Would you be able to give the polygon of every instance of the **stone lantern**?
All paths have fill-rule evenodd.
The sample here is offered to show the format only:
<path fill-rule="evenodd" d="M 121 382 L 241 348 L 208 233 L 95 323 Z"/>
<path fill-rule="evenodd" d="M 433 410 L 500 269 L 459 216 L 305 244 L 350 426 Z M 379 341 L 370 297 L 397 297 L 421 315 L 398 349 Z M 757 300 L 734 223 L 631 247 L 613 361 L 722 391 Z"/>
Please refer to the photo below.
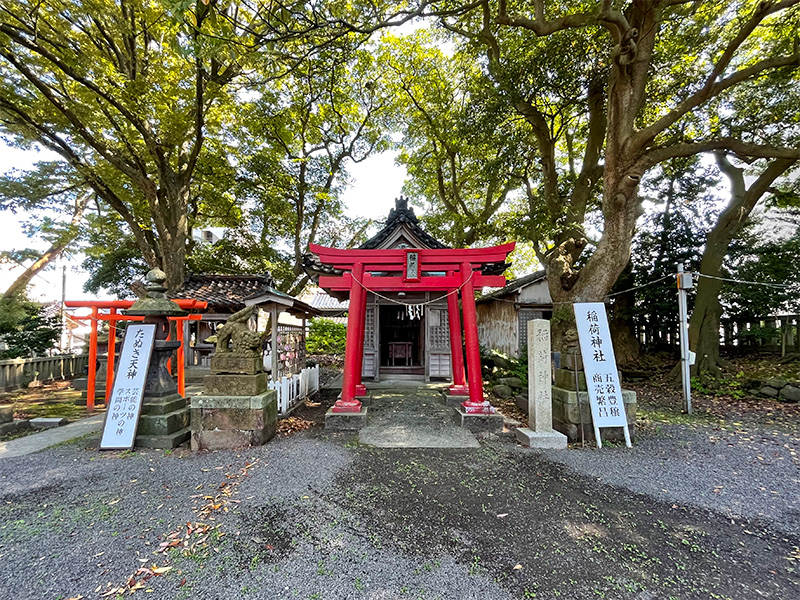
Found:
<path fill-rule="evenodd" d="M 188 314 L 166 296 L 166 274 L 157 268 L 148 272 L 145 278 L 146 297 L 138 300 L 124 313 L 129 316 L 144 316 L 143 323 L 156 325 L 156 330 L 153 351 L 146 379 L 141 412 L 134 446 L 156 448 L 175 448 L 190 438 L 189 411 L 186 400 L 178 393 L 176 380 L 172 376 L 167 368 L 167 363 L 181 344 L 179 341 L 168 341 L 170 324 L 167 317 L 182 316 Z"/>

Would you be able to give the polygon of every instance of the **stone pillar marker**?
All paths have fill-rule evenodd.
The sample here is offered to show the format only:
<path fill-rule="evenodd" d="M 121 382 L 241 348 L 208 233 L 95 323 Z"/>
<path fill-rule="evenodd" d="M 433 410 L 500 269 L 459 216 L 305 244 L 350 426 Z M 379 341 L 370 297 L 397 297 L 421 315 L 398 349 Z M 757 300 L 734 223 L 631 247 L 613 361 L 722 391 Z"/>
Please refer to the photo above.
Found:
<path fill-rule="evenodd" d="M 516 429 L 517 440 L 523 445 L 534 448 L 561 449 L 567 448 L 567 436 L 552 429 L 552 381 L 550 331 L 550 321 L 542 319 L 528 321 L 528 376 L 529 396 L 528 403 L 529 427 Z"/>

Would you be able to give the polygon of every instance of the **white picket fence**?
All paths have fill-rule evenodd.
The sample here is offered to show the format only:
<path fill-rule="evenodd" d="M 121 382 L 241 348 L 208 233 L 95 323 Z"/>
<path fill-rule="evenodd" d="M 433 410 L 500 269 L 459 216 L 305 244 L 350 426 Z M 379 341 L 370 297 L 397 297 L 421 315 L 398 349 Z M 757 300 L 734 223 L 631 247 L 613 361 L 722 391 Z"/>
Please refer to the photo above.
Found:
<path fill-rule="evenodd" d="M 294 408 L 300 404 L 311 395 L 319 390 L 319 365 L 302 369 L 299 373 L 283 377 L 276 381 L 269 381 L 268 388 L 277 391 L 278 412 L 280 418 L 286 417 Z"/>

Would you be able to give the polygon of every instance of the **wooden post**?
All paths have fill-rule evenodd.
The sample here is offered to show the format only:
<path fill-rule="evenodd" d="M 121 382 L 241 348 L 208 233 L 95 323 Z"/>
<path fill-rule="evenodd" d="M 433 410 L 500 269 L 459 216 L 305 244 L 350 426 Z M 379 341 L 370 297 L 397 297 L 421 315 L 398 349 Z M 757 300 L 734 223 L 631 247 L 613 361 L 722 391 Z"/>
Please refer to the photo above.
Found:
<path fill-rule="evenodd" d="M 91 313 L 91 329 L 89 349 L 89 366 L 87 381 L 87 412 L 93 412 L 95 405 L 95 399 L 97 348 L 98 322 L 98 307 L 94 306 Z"/>
<path fill-rule="evenodd" d="M 278 351 L 278 315 L 277 306 L 274 302 L 270 308 L 271 332 L 271 379 L 276 382 L 279 380 L 278 373 L 278 364 L 279 360 Z"/>
<path fill-rule="evenodd" d="M 116 308 L 110 308 L 109 313 L 110 318 L 109 320 L 107 354 L 107 369 L 105 395 L 105 402 L 107 406 L 113 387 L 115 359 L 116 319 L 112 318 L 117 314 Z"/>
<path fill-rule="evenodd" d="M 185 389 L 185 358 L 184 345 L 185 333 L 184 328 L 188 321 L 187 319 L 183 318 L 175 319 L 177 341 L 181 344 L 177 350 L 177 381 L 178 393 L 184 397 L 186 396 Z"/>
<path fill-rule="evenodd" d="M 457 293 L 455 290 L 447 296 L 448 306 L 448 314 L 451 352 L 451 362 L 453 381 L 449 389 L 450 395 L 469 395 L 469 389 L 466 384 L 463 353 L 461 335 L 461 321 Z"/>
<path fill-rule="evenodd" d="M 479 343 L 477 328 L 477 317 L 475 304 L 472 265 L 468 262 L 462 262 L 461 267 L 461 274 L 463 283 L 462 292 L 462 303 L 464 315 L 464 331 L 466 350 L 466 364 L 469 392 L 469 399 L 462 404 L 467 412 L 474 413 L 491 413 L 495 410 L 484 399 L 483 393 Z"/>
<path fill-rule="evenodd" d="M 361 324 L 358 348 L 357 372 L 355 394 L 356 397 L 362 397 L 367 395 L 367 390 L 362 380 L 363 374 L 363 361 L 364 353 L 365 331 L 366 319 L 367 297 L 367 291 L 363 286 L 359 285 L 359 289 L 362 296 L 361 301 L 362 306 L 360 322 Z"/>
<path fill-rule="evenodd" d="M 362 294 L 362 288 L 361 283 L 364 271 L 364 264 L 356 261 L 351 272 L 350 300 L 348 312 L 348 324 L 346 336 L 345 365 L 344 363 L 342 395 L 331 410 L 335 412 L 361 412 L 361 402 L 356 399 L 356 386 L 360 370 L 358 361 L 362 351 L 357 348 L 363 337 L 365 309 L 364 302 L 366 294 Z"/>

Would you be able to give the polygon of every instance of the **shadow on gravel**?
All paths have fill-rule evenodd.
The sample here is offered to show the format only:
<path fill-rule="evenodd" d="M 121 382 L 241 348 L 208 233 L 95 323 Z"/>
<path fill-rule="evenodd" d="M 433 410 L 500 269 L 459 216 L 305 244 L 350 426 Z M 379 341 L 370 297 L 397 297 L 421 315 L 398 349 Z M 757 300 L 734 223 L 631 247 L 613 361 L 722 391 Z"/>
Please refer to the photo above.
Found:
<path fill-rule="evenodd" d="M 449 450 L 376 450 L 360 447 L 355 460 L 326 499 L 362 516 L 370 533 L 421 562 L 445 553 L 469 566 L 469 572 L 493 578 L 516 597 L 537 598 L 732 598 L 798 598 L 798 577 L 790 557 L 797 542 L 747 524 L 736 524 L 709 511 L 662 503 L 576 475 L 534 453 L 522 453 L 499 443 L 484 445 L 479 451 Z"/>

